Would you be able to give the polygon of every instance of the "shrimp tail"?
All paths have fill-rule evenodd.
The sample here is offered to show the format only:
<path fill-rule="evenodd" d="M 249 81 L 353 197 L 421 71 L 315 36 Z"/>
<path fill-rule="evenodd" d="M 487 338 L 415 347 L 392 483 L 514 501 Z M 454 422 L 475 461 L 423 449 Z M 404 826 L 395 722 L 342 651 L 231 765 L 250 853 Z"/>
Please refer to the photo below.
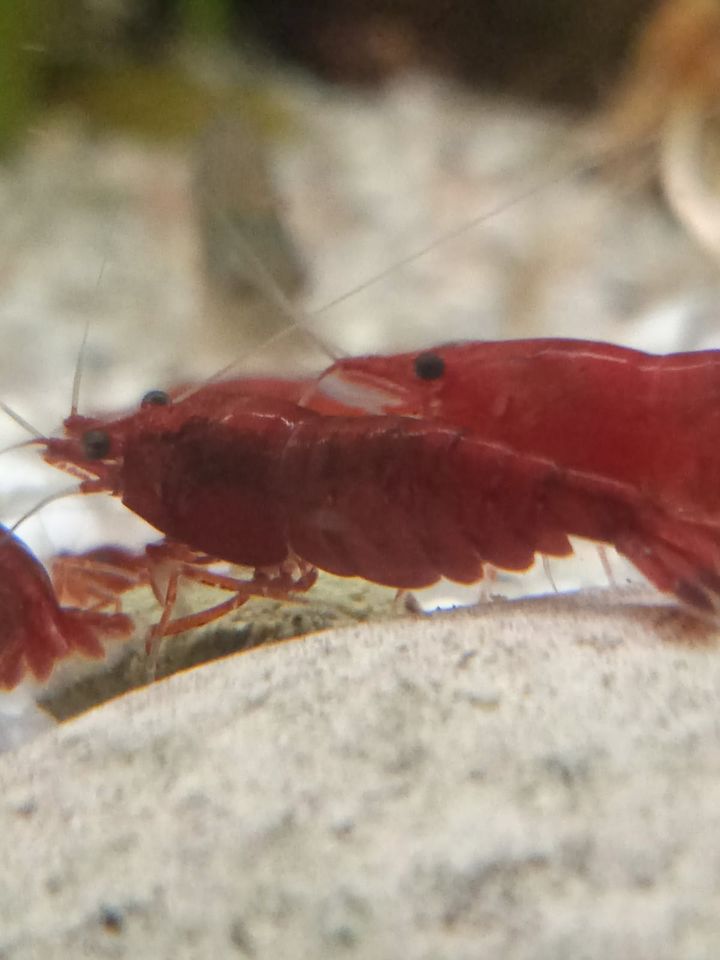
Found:
<path fill-rule="evenodd" d="M 633 563 L 659 590 L 674 594 L 680 602 L 704 619 L 720 619 L 720 531 L 712 524 L 695 523 L 663 518 L 659 521 L 653 518 L 647 529 L 628 533 L 616 541 L 617 550 Z"/>
<path fill-rule="evenodd" d="M 538 550 L 551 555 L 560 553 L 548 548 L 547 536 L 560 531 L 611 545 L 627 559 L 661 592 L 674 594 L 681 603 L 703 619 L 720 620 L 720 526 L 707 518 L 687 519 L 664 504 L 653 502 L 633 485 L 620 483 L 596 475 L 567 471 L 556 471 L 545 478 L 542 498 L 543 540 L 538 540 Z"/>

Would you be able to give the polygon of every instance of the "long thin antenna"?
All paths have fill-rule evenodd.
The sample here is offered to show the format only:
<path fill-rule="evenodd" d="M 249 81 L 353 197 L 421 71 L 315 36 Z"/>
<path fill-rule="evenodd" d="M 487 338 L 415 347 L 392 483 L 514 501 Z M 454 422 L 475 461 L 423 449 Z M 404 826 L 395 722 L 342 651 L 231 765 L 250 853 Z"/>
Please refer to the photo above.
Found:
<path fill-rule="evenodd" d="M 343 351 L 331 347 L 308 326 L 309 315 L 292 303 L 261 259 L 257 256 L 242 230 L 233 219 L 222 209 L 215 204 L 217 214 L 233 228 L 233 257 L 243 259 L 242 267 L 249 265 L 255 275 L 260 291 L 268 302 L 274 304 L 292 325 L 276 332 L 260 344 L 244 352 L 242 356 L 233 360 L 207 378 L 200 384 L 192 386 L 175 398 L 175 403 L 184 400 L 198 392 L 205 385 L 221 379 L 238 365 L 261 353 L 299 330 L 317 347 L 334 362 L 345 355 Z"/>
<path fill-rule="evenodd" d="M 453 239 L 460 236 L 543 189 L 566 178 L 568 173 L 564 171 L 550 178 L 537 182 L 530 187 L 466 222 L 395 262 L 321 306 L 308 312 L 295 309 L 235 224 L 235 243 L 256 274 L 263 295 L 278 307 L 285 316 L 292 322 L 292 326 L 273 334 L 261 345 L 243 354 L 212 374 L 203 384 L 218 381 L 238 365 L 299 329 L 335 361 L 346 355 L 336 347 L 332 348 L 308 327 L 308 321 L 323 314 L 354 296 L 377 284 L 397 270 L 411 263 Z M 176 399 L 183 400 L 197 392 L 202 384 L 191 388 Z M 230 217 L 223 213 L 224 217 L 230 222 Z"/>
<path fill-rule="evenodd" d="M 245 362 L 261 353 L 271 346 L 294 334 L 295 326 L 282 329 L 269 336 L 263 343 L 244 352 L 241 358 L 236 358 L 215 372 L 200 383 L 191 386 L 174 398 L 174 402 L 180 402 L 200 391 L 206 385 L 220 380 L 241 362 Z"/>
<path fill-rule="evenodd" d="M 79 489 L 77 485 L 57 492 L 47 496 L 41 500 L 17 520 L 9 529 L 14 533 L 22 523 L 26 521 L 52 502 L 72 496 L 77 495 Z"/>
<path fill-rule="evenodd" d="M 263 295 L 279 309 L 292 323 L 294 328 L 299 328 L 308 338 L 334 361 L 345 355 L 343 352 L 330 347 L 316 334 L 307 325 L 308 315 L 301 309 L 296 308 L 282 290 L 277 282 L 267 268 L 256 254 L 242 232 L 233 224 L 236 234 L 234 238 L 236 251 L 239 247 L 240 254 L 256 274 Z M 228 214 L 222 214 L 228 221 L 232 222 Z M 278 340 L 277 335 L 271 339 L 274 343 Z M 269 339 L 262 347 L 268 346 Z"/>
<path fill-rule="evenodd" d="M 620 150 L 610 149 L 585 159 L 577 159 L 562 169 L 538 180 L 512 196 L 466 221 L 409 254 L 399 259 L 354 287 L 319 307 L 308 311 L 307 316 L 312 319 L 322 315 L 332 308 L 340 304 L 380 282 L 397 270 L 423 257 L 436 249 L 466 233 L 548 188 L 562 182 L 572 175 L 587 173 L 603 165 Z M 657 138 L 634 145 L 637 150 L 644 149 Z M 628 152 L 626 147 L 621 153 Z"/>
<path fill-rule="evenodd" d="M 0 449 L 0 456 L 12 452 L 34 445 L 38 442 L 45 442 L 45 438 L 38 438 L 29 440 L 21 441 Z"/>
<path fill-rule="evenodd" d="M 632 145 L 597 151 L 585 159 L 576 157 L 572 162 L 563 165 L 562 169 L 536 180 L 520 192 L 475 216 L 400 259 L 319 307 L 306 311 L 295 309 L 266 268 L 259 259 L 234 223 L 237 243 L 256 274 L 263 294 L 277 305 L 293 323 L 292 327 L 274 334 L 260 346 L 224 366 L 204 382 L 215 382 L 247 358 L 265 349 L 298 328 L 334 360 L 344 355 L 338 348 L 331 348 L 307 326 L 308 320 L 316 318 L 349 299 L 379 283 L 396 271 L 497 216 L 521 202 L 566 179 L 570 176 L 589 172 L 602 166 L 617 154 L 626 155 L 633 148 L 638 151 L 645 150 L 660 138 L 652 137 Z M 197 385 L 177 399 L 184 399 L 202 388 Z M 230 222 L 230 217 L 221 210 L 221 215 Z"/>
<path fill-rule="evenodd" d="M 91 321 L 91 316 L 87 315 L 82 338 L 76 361 L 72 387 L 71 404 L 71 415 L 76 416 L 79 406 L 79 401 L 81 381 Z M 94 291 L 94 295 L 96 295 L 101 283 L 107 262 L 107 254 L 103 259 L 96 281 Z"/>
<path fill-rule="evenodd" d="M 36 440 L 44 440 L 47 438 L 42 433 L 8 405 L 4 401 L 0 400 L 0 409 L 18 425 L 32 435 Z"/>

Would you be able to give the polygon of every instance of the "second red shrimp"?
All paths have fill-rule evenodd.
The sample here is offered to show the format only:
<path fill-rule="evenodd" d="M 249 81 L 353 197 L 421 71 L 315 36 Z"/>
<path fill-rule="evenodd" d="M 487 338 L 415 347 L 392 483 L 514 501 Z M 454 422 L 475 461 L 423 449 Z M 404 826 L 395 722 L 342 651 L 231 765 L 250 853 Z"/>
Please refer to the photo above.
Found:
<path fill-rule="evenodd" d="M 14 688 L 28 673 L 38 680 L 46 680 L 57 662 L 74 654 L 94 659 L 102 658 L 105 654 L 102 641 L 106 639 L 128 639 L 134 628 L 130 618 L 120 613 L 112 614 L 60 606 L 43 565 L 18 538 L 0 525 L 0 689 Z"/>

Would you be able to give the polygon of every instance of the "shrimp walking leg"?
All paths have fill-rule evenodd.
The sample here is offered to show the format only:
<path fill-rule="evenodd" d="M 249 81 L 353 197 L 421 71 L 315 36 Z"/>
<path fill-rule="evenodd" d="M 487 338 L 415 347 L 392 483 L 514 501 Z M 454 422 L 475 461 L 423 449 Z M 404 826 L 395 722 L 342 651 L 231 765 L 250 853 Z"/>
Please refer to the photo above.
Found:
<path fill-rule="evenodd" d="M 149 584 L 149 574 L 145 552 L 135 552 L 113 546 L 105 546 L 82 553 L 72 553 L 64 552 L 53 557 L 50 567 L 52 583 L 59 602 L 89 610 L 101 610 L 111 607 L 117 612 L 121 612 L 121 596 L 130 590 Z"/>
<path fill-rule="evenodd" d="M 52 563 L 53 584 L 57 595 L 64 602 L 70 602 L 88 612 L 111 607 L 119 614 L 124 592 L 149 585 L 162 609 L 161 619 L 151 628 L 149 646 L 163 638 L 203 626 L 232 612 L 254 597 L 282 600 L 311 589 L 318 577 L 313 567 L 297 559 L 276 568 L 255 570 L 251 578 L 245 579 L 207 569 L 218 559 L 205 554 L 195 553 L 180 543 L 165 540 L 149 545 L 142 551 L 136 553 L 117 547 L 101 547 L 82 554 L 60 554 Z M 191 614 L 173 617 L 182 580 L 233 593 L 232 597 Z"/>
<path fill-rule="evenodd" d="M 183 545 L 169 540 L 147 546 L 147 554 L 150 579 L 157 598 L 163 608 L 161 618 L 151 631 L 148 643 L 149 647 L 164 637 L 174 635 L 203 626 L 237 609 L 253 597 L 284 600 L 310 589 L 317 580 L 317 572 L 309 563 L 293 558 L 275 568 L 257 568 L 250 579 L 245 579 L 207 569 L 208 565 L 217 562 L 216 558 L 203 554 L 195 554 Z M 226 600 L 197 612 L 172 618 L 177 601 L 179 584 L 182 580 L 234 593 Z"/>

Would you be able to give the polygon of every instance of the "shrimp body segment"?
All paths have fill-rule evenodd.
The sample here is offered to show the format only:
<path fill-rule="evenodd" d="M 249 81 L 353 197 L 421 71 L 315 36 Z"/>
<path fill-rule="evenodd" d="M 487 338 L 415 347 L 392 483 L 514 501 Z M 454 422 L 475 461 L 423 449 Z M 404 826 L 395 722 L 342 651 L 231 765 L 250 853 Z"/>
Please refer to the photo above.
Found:
<path fill-rule="evenodd" d="M 126 639 L 133 631 L 132 620 L 123 614 L 111 614 L 63 607 L 58 603 L 49 578 L 42 564 L 17 537 L 4 527 L 0 530 L 0 688 L 12 689 L 29 673 L 41 682 L 49 676 L 56 662 L 76 653 L 89 658 L 100 659 L 105 656 L 102 639 Z"/>
<path fill-rule="evenodd" d="M 672 591 L 704 612 L 712 608 L 711 594 L 720 585 L 720 549 L 704 528 L 686 521 L 679 537 L 676 518 L 652 502 L 633 484 L 561 465 L 554 459 L 523 452 L 455 425 L 403 416 L 325 416 L 280 399 L 218 396 L 205 398 L 201 411 L 192 398 L 109 423 L 80 435 L 46 440 L 46 460 L 87 478 L 81 486 L 86 492 L 109 491 L 166 536 L 171 547 L 198 552 L 202 564 L 210 557 L 255 568 L 254 588 L 262 581 L 257 572 L 287 569 L 290 563 L 406 589 L 426 587 L 443 577 L 468 584 L 482 578 L 484 564 L 517 571 L 529 568 L 538 553 L 564 557 L 572 552 L 569 534 L 612 544 L 634 562 L 662 589 Z"/>

